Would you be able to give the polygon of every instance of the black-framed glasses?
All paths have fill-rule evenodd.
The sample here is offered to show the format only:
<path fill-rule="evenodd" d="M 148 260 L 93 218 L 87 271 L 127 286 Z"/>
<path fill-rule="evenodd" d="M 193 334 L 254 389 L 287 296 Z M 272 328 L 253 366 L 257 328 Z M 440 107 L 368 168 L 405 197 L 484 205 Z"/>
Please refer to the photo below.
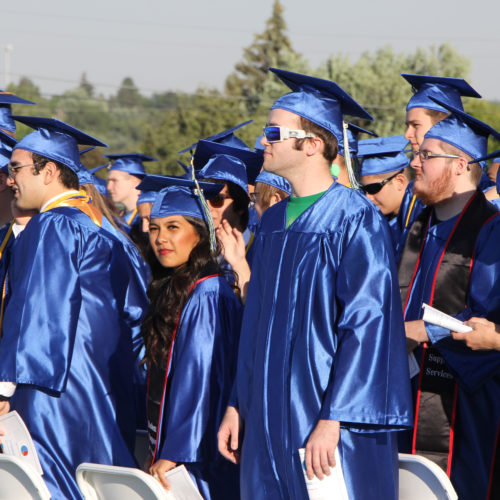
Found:
<path fill-rule="evenodd" d="M 209 199 L 207 199 L 208 204 L 212 206 L 214 208 L 221 208 L 223 205 L 225 200 L 228 199 L 232 199 L 234 198 L 230 196 L 225 194 L 220 194 L 220 193 Z"/>
<path fill-rule="evenodd" d="M 404 172 L 404 169 L 402 169 L 382 181 L 368 184 L 366 185 L 361 185 L 360 188 L 365 194 L 368 194 L 372 195 L 376 194 L 389 182 L 395 177 L 400 174 Z"/>
<path fill-rule="evenodd" d="M 423 150 L 419 151 L 414 151 L 412 152 L 414 156 L 414 157 L 418 155 L 420 159 L 420 161 L 426 161 L 435 158 L 447 158 L 456 159 L 460 158 L 460 156 L 448 154 L 440 153 L 433 153 L 427 150 Z"/>
<path fill-rule="evenodd" d="M 286 127 L 276 126 L 267 126 L 263 128 L 263 132 L 267 142 L 270 143 L 280 142 L 286 139 L 291 138 L 301 139 L 308 138 L 312 138 L 316 137 L 314 134 L 305 132 L 304 130 L 296 130 L 290 129 Z"/>
<path fill-rule="evenodd" d="M 31 166 L 35 166 L 34 163 L 29 164 L 17 165 L 12 165 L 10 162 L 7 166 L 8 172 L 9 177 L 13 178 L 18 170 L 24 167 Z"/>

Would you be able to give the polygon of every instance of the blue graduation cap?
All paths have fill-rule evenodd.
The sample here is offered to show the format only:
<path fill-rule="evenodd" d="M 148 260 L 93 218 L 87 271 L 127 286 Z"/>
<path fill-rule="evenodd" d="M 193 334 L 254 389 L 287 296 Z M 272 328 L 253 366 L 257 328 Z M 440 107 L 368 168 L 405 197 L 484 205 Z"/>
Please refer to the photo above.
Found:
<path fill-rule="evenodd" d="M 138 198 L 136 205 L 147 203 L 154 203 L 155 200 L 158 193 L 157 191 L 141 191 Z"/>
<path fill-rule="evenodd" d="M 36 130 L 26 136 L 18 142 L 14 149 L 19 149 L 28 151 L 32 153 L 38 154 L 49 159 L 60 163 L 68 167 L 76 173 L 80 170 L 81 166 L 78 145 L 87 145 L 107 147 L 106 144 L 87 134 L 63 122 L 56 119 L 26 116 L 12 116 L 15 120 L 25 124 Z"/>
<path fill-rule="evenodd" d="M 21 98 L 9 92 L 4 91 L 0 90 L 0 129 L 6 130 L 10 132 L 16 132 L 16 125 L 14 119 L 12 118 L 11 105 L 14 104 L 25 104 L 34 105 L 35 103 Z"/>
<path fill-rule="evenodd" d="M 223 186 L 218 184 L 199 182 L 197 186 L 194 181 L 178 177 L 153 175 L 146 175 L 136 189 L 146 192 L 154 192 L 156 194 L 150 216 L 151 219 L 157 218 L 161 218 L 173 215 L 179 215 L 196 217 L 206 221 L 207 217 L 198 191 L 198 187 L 202 189 L 204 197 L 209 199 L 217 194 L 222 190 Z"/>
<path fill-rule="evenodd" d="M 0 171 L 8 176 L 8 164 L 9 164 L 13 148 L 17 144 L 17 140 L 0 130 Z"/>
<path fill-rule="evenodd" d="M 262 168 L 263 162 L 263 151 L 253 151 L 249 149 L 243 149 L 200 139 L 193 158 L 193 163 L 195 170 L 201 170 L 214 155 L 223 155 L 230 156 L 239 160 L 243 163 L 246 169 L 247 184 L 253 184 L 258 174 Z M 248 192 L 248 186 L 245 191 Z M 244 179 L 240 177 L 241 181 Z"/>
<path fill-rule="evenodd" d="M 107 184 L 106 180 L 94 174 L 99 171 L 109 166 L 109 162 L 105 164 L 101 165 L 88 170 L 92 174 L 93 174 L 94 185 L 98 191 L 101 195 L 106 196 L 108 195 L 107 188 Z"/>
<path fill-rule="evenodd" d="M 339 144 L 343 143 L 343 115 L 350 115 L 373 121 L 373 117 L 336 83 L 331 81 L 274 68 L 268 68 L 274 73 L 293 91 L 281 97 L 272 105 L 271 109 L 284 109 L 307 119 L 329 131 L 336 137 Z"/>
<path fill-rule="evenodd" d="M 257 150 L 263 151 L 266 148 L 262 145 L 261 140 L 263 136 L 264 135 L 260 135 L 256 140 L 255 142 L 254 149 Z"/>
<path fill-rule="evenodd" d="M 414 93 L 407 106 L 407 110 L 418 107 L 434 110 L 447 113 L 447 109 L 437 103 L 433 98 L 437 99 L 454 107 L 463 111 L 463 106 L 461 97 L 468 97 L 481 98 L 481 95 L 474 90 L 465 80 L 457 78 L 429 76 L 425 75 L 401 74 L 412 86 Z"/>
<path fill-rule="evenodd" d="M 212 156 L 202 170 L 197 173 L 197 178 L 202 179 L 206 179 L 217 180 L 226 182 L 230 182 L 238 186 L 248 195 L 248 181 L 246 167 L 242 161 L 235 157 L 223 154 L 217 154 Z"/>
<path fill-rule="evenodd" d="M 350 154 L 356 156 L 358 152 L 358 138 L 359 134 L 363 133 L 374 137 L 378 137 L 376 133 L 369 131 L 351 123 L 347 123 L 348 127 L 347 130 L 347 134 Z M 345 156 L 344 146 L 342 140 L 342 144 L 339 144 L 338 154 Z"/>
<path fill-rule="evenodd" d="M 285 192 L 289 195 L 291 195 L 292 191 L 290 183 L 284 178 L 275 174 L 263 170 L 256 178 L 255 183 L 262 183 L 281 190 L 281 191 Z"/>
<path fill-rule="evenodd" d="M 206 138 L 204 140 L 228 145 L 228 146 L 245 149 L 250 149 L 241 139 L 234 135 L 235 131 L 253 122 L 253 120 L 249 120 L 247 121 L 228 129 Z M 180 155 L 186 152 L 191 151 L 196 148 L 198 142 L 197 142 L 179 152 Z"/>
<path fill-rule="evenodd" d="M 485 123 L 462 111 L 442 101 L 435 99 L 437 103 L 447 110 L 451 115 L 437 123 L 426 133 L 424 138 L 430 138 L 440 140 L 449 144 L 457 148 L 472 157 L 476 163 L 487 155 L 487 142 L 490 135 L 500 141 L 500 133 Z"/>
<path fill-rule="evenodd" d="M 122 171 L 140 178 L 144 177 L 146 173 L 145 169 L 142 163 L 144 161 L 159 161 L 156 159 L 143 154 L 137 153 L 131 153 L 129 154 L 119 154 L 103 155 L 113 161 L 109 171 L 117 170 Z"/>
<path fill-rule="evenodd" d="M 361 166 L 361 176 L 386 174 L 387 173 L 396 172 L 405 168 L 409 165 L 410 161 L 404 151 L 409 142 L 402 134 L 398 136 L 394 136 L 377 138 L 364 140 L 359 142 L 359 146 L 358 157 L 363 158 Z"/>

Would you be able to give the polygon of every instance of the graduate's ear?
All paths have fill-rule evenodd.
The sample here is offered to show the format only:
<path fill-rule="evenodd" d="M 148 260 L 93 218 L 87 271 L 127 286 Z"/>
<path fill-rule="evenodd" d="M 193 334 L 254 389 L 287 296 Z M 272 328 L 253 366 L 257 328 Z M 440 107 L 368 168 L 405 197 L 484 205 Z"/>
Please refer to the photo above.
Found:
<path fill-rule="evenodd" d="M 323 140 L 319 137 L 313 137 L 311 138 L 307 138 L 305 142 L 305 151 L 308 156 L 312 156 L 315 154 L 322 154 L 325 146 Z"/>
<path fill-rule="evenodd" d="M 43 168 L 40 172 L 40 174 L 44 175 L 44 182 L 45 184 L 49 184 L 59 177 L 59 173 L 60 173 L 59 169 L 55 163 L 51 161 L 50 161 L 45 164 Z"/>
<path fill-rule="evenodd" d="M 462 175 L 471 169 L 466 158 L 462 157 L 460 157 L 455 160 L 455 165 L 456 171 L 458 175 Z"/>

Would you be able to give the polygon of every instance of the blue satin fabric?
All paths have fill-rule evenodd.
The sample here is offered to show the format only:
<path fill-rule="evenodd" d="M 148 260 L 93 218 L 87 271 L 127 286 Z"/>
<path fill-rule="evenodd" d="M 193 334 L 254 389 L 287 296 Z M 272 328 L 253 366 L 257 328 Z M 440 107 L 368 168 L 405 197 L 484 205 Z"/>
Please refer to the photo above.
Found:
<path fill-rule="evenodd" d="M 460 499 L 482 499 L 486 497 L 495 437 L 500 419 L 500 353 L 496 351 L 472 351 L 461 342 L 452 340 L 449 330 L 426 323 L 427 333 L 434 347 L 438 349 L 458 382 L 458 395 L 451 479 Z M 500 261 L 497 256 L 500 240 L 500 215 L 481 229 L 475 246 L 473 267 L 470 276 L 469 292 L 466 307 L 457 317 L 462 320 L 475 316 L 483 317 L 500 324 Z M 433 276 L 442 250 L 458 216 L 430 227 L 419 267 L 409 299 L 405 320 L 416 320 L 422 317 L 422 302 L 429 303 Z"/>
<path fill-rule="evenodd" d="M 133 451 L 136 420 L 134 402 L 133 373 L 141 347 L 140 324 L 147 299 L 145 292 L 147 276 L 146 266 L 132 265 L 123 244 L 108 231 L 99 228 L 85 215 L 76 208 L 67 207 L 54 209 L 33 218 L 17 240 L 9 271 L 12 293 L 7 306 L 0 348 L 0 380 L 15 381 L 18 385 L 10 406 L 21 414 L 34 440 L 44 472 L 44 478 L 54 499 L 81 498 L 75 479 L 75 468 L 83 461 L 134 467 Z"/>
<path fill-rule="evenodd" d="M 286 230 L 287 199 L 268 209 L 263 216 L 254 244 L 255 255 L 243 321 L 238 362 L 237 389 L 232 393 L 231 403 L 238 406 L 245 423 L 241 483 L 242 499 L 306 498 L 303 475 L 297 457 L 297 450 L 304 446 L 318 419 L 340 420 L 345 430 L 343 440 L 357 440 L 359 453 L 372 462 L 371 467 L 362 472 L 365 481 L 350 485 L 350 499 L 380 498 L 369 493 L 366 484 L 383 489 L 388 474 L 392 476 L 395 457 L 388 432 L 403 429 L 413 425 L 407 356 L 398 287 L 387 225 L 376 207 L 358 193 L 336 183 Z M 379 476 L 372 464 L 380 460 L 381 453 L 387 472 Z M 343 463 L 348 477 L 358 466 L 349 459 Z M 375 448 L 369 444 L 377 433 L 385 444 Z M 396 498 L 392 493 L 384 498 Z"/>
<path fill-rule="evenodd" d="M 205 500 L 238 498 L 239 482 L 239 468 L 225 461 L 217 450 L 217 431 L 228 403 L 229 393 L 234 379 L 241 317 L 241 305 L 224 277 L 214 277 L 205 280 L 196 285 L 182 312 L 173 348 L 164 410 L 160 418 L 158 449 L 157 458 L 166 459 L 184 464 L 197 484 Z"/>

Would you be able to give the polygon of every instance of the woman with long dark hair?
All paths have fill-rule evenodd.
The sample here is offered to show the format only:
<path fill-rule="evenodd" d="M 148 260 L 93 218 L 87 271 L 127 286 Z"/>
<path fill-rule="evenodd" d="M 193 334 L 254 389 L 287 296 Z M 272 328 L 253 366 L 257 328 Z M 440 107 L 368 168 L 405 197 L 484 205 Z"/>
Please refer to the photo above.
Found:
<path fill-rule="evenodd" d="M 176 180 L 171 182 L 183 182 L 185 186 L 170 186 L 160 191 L 153 205 L 150 218 L 150 244 L 162 268 L 162 272 L 153 277 L 149 290 L 151 305 L 143 323 L 142 330 L 146 348 L 145 358 L 148 368 L 148 429 L 152 464 L 149 472 L 168 488 L 165 473 L 180 464 L 185 465 L 205 499 L 239 497 L 238 469 L 218 455 L 216 436 L 225 406 L 229 397 L 236 360 L 241 316 L 241 305 L 218 264 L 219 248 L 213 233 L 209 228 L 209 212 L 205 201 L 203 204 L 193 182 Z M 219 185 L 205 185 L 207 192 L 221 190 Z"/>

